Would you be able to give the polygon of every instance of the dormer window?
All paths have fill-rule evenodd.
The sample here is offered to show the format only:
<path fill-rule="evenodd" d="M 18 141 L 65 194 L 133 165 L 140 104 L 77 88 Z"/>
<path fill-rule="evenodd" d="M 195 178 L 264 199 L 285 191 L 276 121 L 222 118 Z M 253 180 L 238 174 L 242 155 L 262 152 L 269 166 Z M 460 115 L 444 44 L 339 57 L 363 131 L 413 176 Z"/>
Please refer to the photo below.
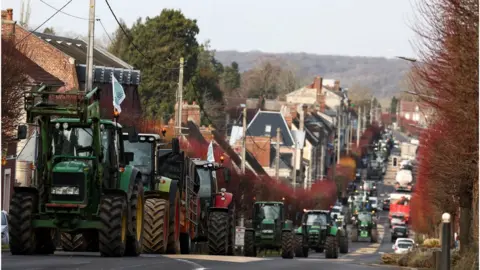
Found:
<path fill-rule="evenodd" d="M 266 125 L 265 128 L 265 134 L 266 136 L 270 136 L 271 132 L 271 125 Z"/>

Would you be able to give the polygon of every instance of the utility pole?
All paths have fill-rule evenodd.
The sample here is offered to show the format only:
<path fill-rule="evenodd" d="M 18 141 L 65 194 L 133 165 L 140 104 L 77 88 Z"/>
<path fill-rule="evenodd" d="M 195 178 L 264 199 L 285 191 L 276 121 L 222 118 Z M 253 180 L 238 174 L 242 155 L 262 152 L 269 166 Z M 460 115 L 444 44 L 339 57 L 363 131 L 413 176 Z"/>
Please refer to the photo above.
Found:
<path fill-rule="evenodd" d="M 360 135 L 360 131 L 362 127 L 362 118 L 361 120 L 362 114 L 361 116 L 362 112 L 362 107 L 359 107 L 359 111 L 357 117 L 357 128 L 356 133 L 357 135 L 356 146 L 359 147 Z"/>
<path fill-rule="evenodd" d="M 373 105 L 374 97 L 372 96 L 370 104 L 370 125 L 372 125 L 373 121 L 373 111 L 374 107 Z"/>
<path fill-rule="evenodd" d="M 307 183 L 305 176 L 302 172 L 303 172 L 303 148 L 301 148 L 299 153 L 300 155 L 299 160 L 300 158 L 300 176 L 302 180 L 303 178 L 304 184 L 304 189 L 306 189 Z M 300 120 L 299 127 L 300 133 L 303 133 L 304 131 L 305 115 L 305 111 L 302 106 L 302 109 L 300 113 Z"/>
<path fill-rule="evenodd" d="M 350 111 L 348 112 L 347 121 L 347 126 L 346 124 L 347 130 L 347 135 L 348 135 L 346 139 L 347 155 L 351 154 L 350 153 L 350 152 L 351 132 L 351 126 L 352 126 L 350 117 L 351 115 Z"/>
<path fill-rule="evenodd" d="M 297 144 L 296 140 L 294 140 L 294 144 L 293 161 L 293 171 L 292 169 L 293 175 L 292 174 L 293 184 L 293 188 L 295 191 L 296 187 L 296 179 L 297 173 L 296 169 L 297 165 Z"/>
<path fill-rule="evenodd" d="M 281 133 L 281 129 L 279 128 L 277 128 L 276 133 L 276 149 L 275 168 L 275 175 L 277 182 L 279 179 L 280 159 L 280 147 Z"/>
<path fill-rule="evenodd" d="M 362 120 L 363 118 L 362 123 L 362 131 L 361 129 L 362 134 L 364 133 L 367 125 L 366 110 L 367 109 L 364 105 L 364 109 L 362 111 L 363 113 Z"/>
<path fill-rule="evenodd" d="M 342 117 L 342 104 L 340 104 L 339 109 L 337 115 L 338 116 L 337 121 L 337 134 L 338 132 L 337 139 L 337 164 L 340 164 L 341 143 L 341 135 Z"/>
<path fill-rule="evenodd" d="M 349 154 L 350 152 L 352 147 L 353 141 L 353 121 L 351 117 L 351 113 L 349 111 L 349 145 L 348 143 L 349 149 Z"/>
<path fill-rule="evenodd" d="M 86 81 L 85 90 L 87 93 L 91 91 L 93 87 L 93 61 L 94 43 L 95 21 L 95 0 L 90 0 L 89 11 L 89 17 L 88 40 L 87 54 L 86 65 Z"/>
<path fill-rule="evenodd" d="M 177 111 L 178 115 L 176 123 L 176 129 L 175 127 L 176 132 L 176 136 L 180 136 L 182 133 L 182 119 L 183 113 L 182 115 L 183 105 L 183 86 L 184 66 L 184 58 L 182 57 L 180 58 L 179 75 L 178 89 L 177 92 L 178 106 Z"/>
<path fill-rule="evenodd" d="M 325 166 L 325 159 L 324 161 L 325 155 L 325 141 L 324 134 L 322 134 L 321 144 L 321 148 L 320 165 L 320 177 L 322 177 L 323 179 L 325 172 L 324 173 Z"/>
<path fill-rule="evenodd" d="M 243 109 L 243 127 L 242 134 L 243 132 L 242 143 L 242 148 L 241 159 L 242 157 L 241 170 L 244 175 L 245 173 L 246 153 L 246 147 L 247 121 L 247 108 L 245 103 L 245 107 Z"/>

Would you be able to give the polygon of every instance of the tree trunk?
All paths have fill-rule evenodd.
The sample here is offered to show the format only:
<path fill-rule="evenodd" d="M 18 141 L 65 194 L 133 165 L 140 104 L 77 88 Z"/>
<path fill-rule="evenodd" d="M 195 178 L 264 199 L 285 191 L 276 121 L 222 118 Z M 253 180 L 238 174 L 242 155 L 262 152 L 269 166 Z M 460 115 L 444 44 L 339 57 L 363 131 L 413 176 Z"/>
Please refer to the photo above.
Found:
<path fill-rule="evenodd" d="M 459 233 L 460 247 L 460 252 L 463 253 L 467 250 L 470 245 L 472 238 L 472 228 L 471 228 L 473 216 L 472 213 L 472 192 L 464 192 L 463 196 L 460 197 L 460 229 Z"/>

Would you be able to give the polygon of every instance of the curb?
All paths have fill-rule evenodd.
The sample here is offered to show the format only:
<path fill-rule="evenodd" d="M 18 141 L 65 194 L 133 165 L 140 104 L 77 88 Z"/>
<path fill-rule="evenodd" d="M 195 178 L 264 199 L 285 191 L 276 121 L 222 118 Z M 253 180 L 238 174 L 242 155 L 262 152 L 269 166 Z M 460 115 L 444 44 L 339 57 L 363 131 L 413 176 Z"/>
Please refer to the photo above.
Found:
<path fill-rule="evenodd" d="M 398 269 L 413 270 L 422 270 L 427 269 L 429 268 L 425 268 L 407 267 L 395 265 L 382 264 L 372 263 L 363 263 L 363 265 L 371 266 L 376 267 L 386 267 Z"/>
<path fill-rule="evenodd" d="M 2 253 L 5 252 L 10 252 L 10 249 L 2 249 L 1 251 Z M 58 248 L 54 251 L 63 251 L 63 249 L 62 248 Z"/>

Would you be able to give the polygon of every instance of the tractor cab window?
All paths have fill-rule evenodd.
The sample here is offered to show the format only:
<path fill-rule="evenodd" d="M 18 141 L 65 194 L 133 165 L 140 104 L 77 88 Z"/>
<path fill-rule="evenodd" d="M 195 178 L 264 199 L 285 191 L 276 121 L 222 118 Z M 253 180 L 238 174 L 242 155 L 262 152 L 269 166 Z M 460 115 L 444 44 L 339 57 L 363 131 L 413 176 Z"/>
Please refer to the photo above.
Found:
<path fill-rule="evenodd" d="M 212 178 L 210 170 L 206 168 L 201 167 L 197 167 L 196 172 L 200 185 L 199 196 L 202 197 L 211 196 L 212 192 Z"/>
<path fill-rule="evenodd" d="M 327 216 L 326 214 L 309 214 L 307 218 L 306 224 L 309 225 L 320 226 L 324 226 L 328 225 L 328 221 Z"/>
<path fill-rule="evenodd" d="M 257 211 L 256 212 L 256 219 L 261 220 L 265 219 L 276 220 L 281 219 L 281 209 L 280 205 L 262 204 L 256 204 L 255 207 Z"/>
<path fill-rule="evenodd" d="M 358 216 L 358 220 L 361 222 L 372 222 L 372 216 L 368 213 L 359 213 Z"/>
<path fill-rule="evenodd" d="M 53 145 L 53 155 L 79 156 L 93 156 L 93 146 L 92 148 L 93 141 L 92 130 L 89 128 L 75 127 L 67 129 L 54 129 L 53 136 L 52 147 Z"/>
<path fill-rule="evenodd" d="M 153 144 L 150 142 L 138 142 L 134 143 L 127 141 L 129 140 L 124 140 L 124 146 L 125 152 L 134 152 L 134 160 L 129 164 L 134 166 L 139 169 L 142 174 L 151 174 L 153 167 L 152 160 L 153 162 Z"/>

